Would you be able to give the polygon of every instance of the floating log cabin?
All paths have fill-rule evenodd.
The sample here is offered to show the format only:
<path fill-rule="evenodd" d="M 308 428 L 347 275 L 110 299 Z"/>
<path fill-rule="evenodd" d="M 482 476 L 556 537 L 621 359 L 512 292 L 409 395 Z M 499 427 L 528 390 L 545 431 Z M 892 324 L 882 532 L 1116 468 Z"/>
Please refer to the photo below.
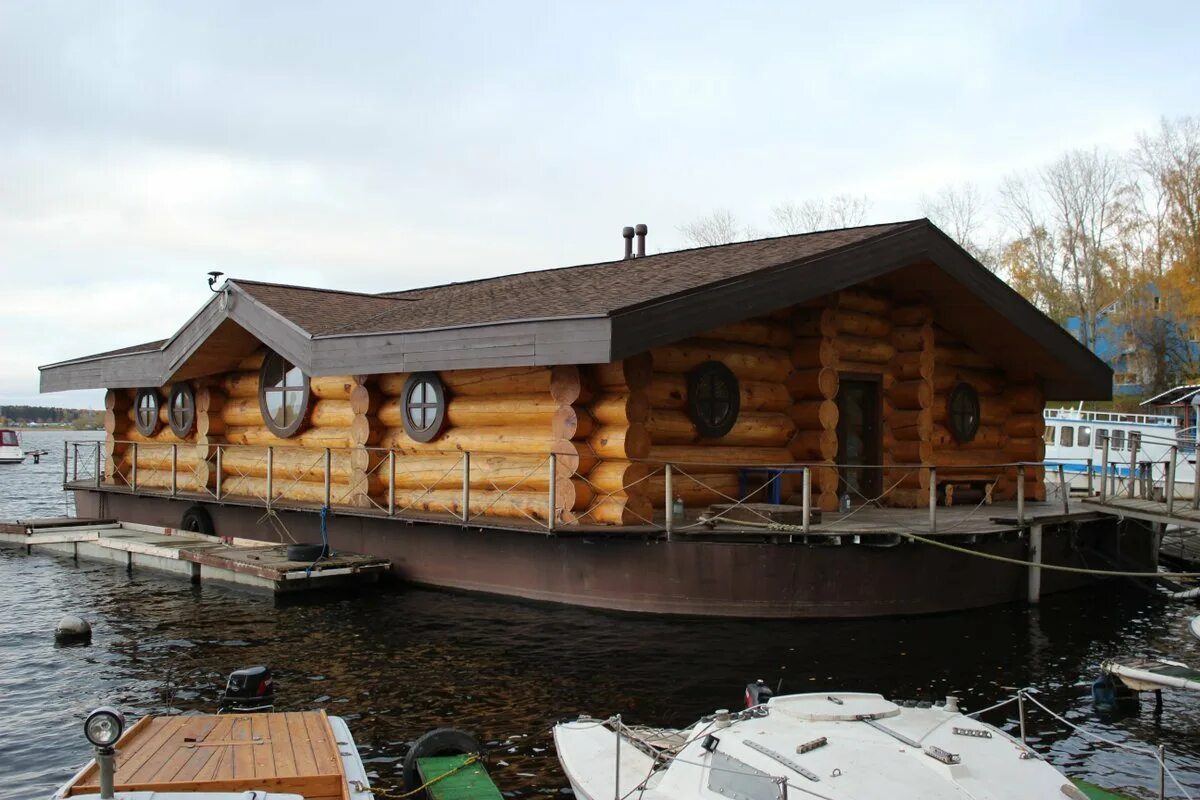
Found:
<path fill-rule="evenodd" d="M 316 538 L 318 509 L 328 508 L 332 544 L 391 558 L 401 575 L 417 582 L 627 610 L 784 616 L 836 616 L 945 610 L 1024 596 L 1023 570 L 911 544 L 887 548 L 915 524 L 937 535 L 936 514 L 971 508 L 977 521 L 954 529 L 963 535 L 987 534 L 980 547 L 1025 556 L 1026 520 L 996 526 L 981 505 L 1013 503 L 1033 509 L 1046 499 L 1042 410 L 1047 400 L 1108 399 L 1112 374 L 1107 366 L 927 221 L 915 220 L 644 256 L 644 225 L 635 257 L 628 228 L 625 259 L 375 295 L 230 279 L 172 338 L 41 367 L 41 391 L 106 387 L 105 442 L 93 453 L 78 454 L 66 481 L 82 512 L 243 536 Z M 1065 538 L 1057 552 L 1065 561 L 1076 557 Z M 1120 536 L 1100 523 L 1096 537 Z M 1073 584 L 1057 575 L 1047 586 Z M 838 574 L 856 576 L 837 588 Z"/>

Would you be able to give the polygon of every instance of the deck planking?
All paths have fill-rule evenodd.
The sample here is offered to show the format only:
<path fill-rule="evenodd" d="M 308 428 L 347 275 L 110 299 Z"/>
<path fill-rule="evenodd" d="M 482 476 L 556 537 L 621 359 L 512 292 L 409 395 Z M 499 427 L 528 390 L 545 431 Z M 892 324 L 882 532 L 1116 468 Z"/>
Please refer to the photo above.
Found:
<path fill-rule="evenodd" d="M 117 746 L 115 788 L 119 791 L 195 792 L 242 791 L 258 790 L 298 793 L 313 799 L 349 800 L 349 787 L 331 727 L 324 711 L 276 713 L 157 717 L 145 717 L 127 731 Z M 68 796 L 98 792 L 98 768 L 94 762 L 82 772 L 66 791 Z"/>

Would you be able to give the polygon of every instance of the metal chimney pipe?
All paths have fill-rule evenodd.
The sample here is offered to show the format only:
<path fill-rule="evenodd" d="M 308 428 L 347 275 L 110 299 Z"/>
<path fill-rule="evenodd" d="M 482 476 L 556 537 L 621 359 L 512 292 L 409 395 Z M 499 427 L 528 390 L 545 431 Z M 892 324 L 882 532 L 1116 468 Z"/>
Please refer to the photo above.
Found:
<path fill-rule="evenodd" d="M 634 228 L 627 226 L 623 228 L 623 236 L 625 241 L 624 246 L 624 258 L 629 259 L 633 257 L 633 246 Z"/>
<path fill-rule="evenodd" d="M 648 230 L 647 225 L 643 224 L 639 224 L 634 228 L 637 236 L 637 257 L 645 257 L 645 241 Z"/>

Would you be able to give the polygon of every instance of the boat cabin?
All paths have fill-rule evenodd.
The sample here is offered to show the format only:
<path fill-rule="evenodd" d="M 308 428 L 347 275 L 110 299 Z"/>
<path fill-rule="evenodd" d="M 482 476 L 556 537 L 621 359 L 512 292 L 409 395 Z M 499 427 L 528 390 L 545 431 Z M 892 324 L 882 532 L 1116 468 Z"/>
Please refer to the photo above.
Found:
<path fill-rule="evenodd" d="M 171 338 L 41 367 L 41 391 L 106 387 L 105 439 L 97 489 L 401 516 L 412 512 L 473 522 L 532 522 L 552 527 L 658 525 L 666 511 L 748 499 L 776 503 L 807 497 L 814 510 L 866 503 L 911 509 L 966 496 L 1013 499 L 1022 473 L 1026 498 L 1042 499 L 1046 400 L 1099 400 L 1111 397 L 1112 370 L 930 223 L 922 219 L 640 256 L 631 253 L 619 260 L 376 294 L 231 279 Z"/>

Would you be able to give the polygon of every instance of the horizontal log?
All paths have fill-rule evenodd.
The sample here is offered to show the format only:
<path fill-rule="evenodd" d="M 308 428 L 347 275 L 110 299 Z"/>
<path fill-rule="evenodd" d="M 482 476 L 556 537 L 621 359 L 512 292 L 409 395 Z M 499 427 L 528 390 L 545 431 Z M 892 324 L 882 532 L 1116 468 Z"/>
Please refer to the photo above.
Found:
<path fill-rule="evenodd" d="M 148 437 L 140 433 L 132 424 L 122 434 L 119 438 L 130 441 L 157 443 L 186 443 L 190 440 L 180 438 L 173 433 L 169 426 L 162 424 L 153 436 Z"/>
<path fill-rule="evenodd" d="M 788 445 L 788 449 L 794 460 L 799 462 L 827 461 L 836 458 L 838 451 L 838 438 L 834 429 L 815 431 L 803 431 L 797 432 Z"/>
<path fill-rule="evenodd" d="M 1005 391 L 1012 413 L 1032 413 L 1041 414 L 1044 407 L 1044 399 L 1041 389 L 1035 385 L 1027 384 L 1023 385 L 1010 385 Z"/>
<path fill-rule="evenodd" d="M 900 352 L 923 352 L 934 348 L 934 332 L 931 325 L 920 325 L 918 326 L 906 326 L 893 328 L 890 337 L 891 344 Z"/>
<path fill-rule="evenodd" d="M 224 436 L 226 443 L 244 445 L 283 446 L 322 449 L 326 447 L 335 448 L 347 448 L 361 443 L 351 429 L 331 428 L 311 428 L 286 439 L 281 439 L 264 426 L 228 426 Z"/>
<path fill-rule="evenodd" d="M 938 344 L 934 349 L 935 360 L 939 364 L 985 370 L 994 368 L 991 360 L 966 346 Z"/>
<path fill-rule="evenodd" d="M 961 383 L 965 383 L 971 386 L 979 395 L 990 395 L 999 394 L 1005 390 L 1007 382 L 1003 374 L 997 371 L 989 370 L 980 370 L 939 364 L 935 367 L 933 382 L 935 390 L 940 393 L 948 393 Z"/>
<path fill-rule="evenodd" d="M 137 486 L 138 490 L 147 489 L 169 490 L 172 485 L 172 475 L 169 468 L 165 470 L 143 469 L 139 466 L 137 477 Z M 207 487 L 190 471 L 181 470 L 176 473 L 175 484 L 177 491 L 184 492 L 203 492 Z M 124 478 L 119 485 L 127 485 L 133 478 L 127 470 L 122 472 Z"/>
<path fill-rule="evenodd" d="M 888 364 L 896 352 L 894 347 L 886 340 L 845 335 L 841 335 L 834 340 L 834 346 L 840 361 L 848 361 L 863 362 L 875 364 Z M 844 366 L 838 366 L 844 370 Z"/>
<path fill-rule="evenodd" d="M 256 371 L 260 370 L 265 360 L 267 352 L 266 348 L 260 348 L 252 353 L 242 358 L 237 365 L 237 369 L 243 371 Z"/>
<path fill-rule="evenodd" d="M 137 451 L 137 464 L 139 472 L 157 470 L 170 471 L 172 459 L 172 445 L 150 444 L 139 444 Z M 189 445 L 176 445 L 176 467 L 179 472 L 192 470 L 200 460 L 195 448 Z M 133 447 L 123 447 L 114 459 L 120 470 L 126 474 L 130 471 L 133 461 Z"/>
<path fill-rule="evenodd" d="M 223 390 L 218 386 L 205 386 L 198 389 L 195 394 L 196 407 L 197 413 L 207 413 L 218 416 L 227 399 Z"/>
<path fill-rule="evenodd" d="M 738 475 L 726 472 L 713 473 L 706 473 L 685 474 L 676 473 L 672 477 L 672 502 L 676 499 L 682 500 L 686 508 L 695 508 L 718 503 L 726 503 L 741 499 Z M 656 475 L 648 480 L 649 486 L 646 495 L 655 509 L 662 509 L 666 506 L 665 477 L 661 475 Z M 763 479 L 756 479 L 747 487 L 747 491 L 757 488 L 763 484 Z"/>
<path fill-rule="evenodd" d="M 644 463 L 615 460 L 600 462 L 586 475 L 586 479 L 597 495 L 624 492 L 628 494 L 646 494 L 649 486 L 647 479 L 654 467 Z"/>
<path fill-rule="evenodd" d="M 544 523 L 550 518 L 550 504 L 548 492 L 532 492 L 520 491 L 502 492 L 481 490 L 470 492 L 469 502 L 471 515 L 522 520 L 532 519 Z M 462 512 L 462 492 L 447 490 L 437 490 L 429 492 L 417 490 L 397 491 L 395 500 L 398 515 L 408 511 L 450 514 L 460 518 Z M 556 521 L 567 523 L 575 521 L 575 515 L 567 508 L 556 503 Z"/>
<path fill-rule="evenodd" d="M 432 442 L 425 443 L 412 440 L 402 428 L 392 427 L 385 430 L 380 442 L 381 447 L 407 452 L 467 451 L 485 453 L 519 453 L 545 456 L 552 452 L 567 456 L 578 453 L 577 445 L 554 438 L 549 426 L 481 426 L 449 429 Z"/>
<path fill-rule="evenodd" d="M 897 508 L 923 508 L 927 506 L 929 501 L 928 489 L 898 487 L 892 490 L 885 499 L 886 506 Z"/>
<path fill-rule="evenodd" d="M 979 397 L 980 415 L 980 423 L 986 425 L 1002 425 L 1011 412 L 1007 399 L 1003 396 L 996 396 L 984 395 Z M 935 394 L 934 400 L 930 408 L 934 421 L 941 424 L 946 424 L 948 417 L 948 406 L 949 394 Z"/>
<path fill-rule="evenodd" d="M 885 452 L 896 464 L 928 464 L 933 462 L 934 450 L 930 442 L 920 441 L 908 441 L 894 440 L 889 442 L 885 440 L 884 447 Z"/>
<path fill-rule="evenodd" d="M 837 304 L 840 309 L 847 309 L 875 315 L 890 315 L 893 303 L 885 296 L 862 290 L 854 289 L 846 289 L 838 292 L 837 297 Z"/>
<path fill-rule="evenodd" d="M 546 392 L 537 394 L 486 396 L 469 395 L 450 397 L 446 407 L 446 422 L 451 428 L 494 426 L 541 426 L 549 430 L 554 415 L 563 406 Z M 377 413 L 378 421 L 386 427 L 401 427 L 403 422 L 402 402 L 397 398 L 381 405 Z"/>
<path fill-rule="evenodd" d="M 790 356 L 786 350 L 695 339 L 690 339 L 681 343 L 655 348 L 651 352 L 654 370 L 660 372 L 686 373 L 708 361 L 717 361 L 724 364 L 740 379 L 782 382 L 792 371 Z"/>
<path fill-rule="evenodd" d="M 309 449 L 294 447 L 272 447 L 271 451 L 272 471 L 276 479 L 298 480 L 323 483 L 325 472 L 325 449 Z M 223 447 L 222 456 L 222 470 L 224 475 L 231 476 L 267 477 L 267 447 L 261 446 Z M 361 449 L 343 450 L 330 449 L 330 474 L 332 482 L 347 483 L 366 470 L 368 463 L 367 451 Z"/>
<path fill-rule="evenodd" d="M 781 383 L 745 380 L 739 380 L 740 411 L 786 411 L 791 404 L 791 396 L 786 386 Z M 687 380 L 685 375 L 670 373 L 655 373 L 646 393 L 652 408 L 683 410 L 687 408 Z"/>
<path fill-rule="evenodd" d="M 912 305 L 894 308 L 891 313 L 891 320 L 894 326 L 918 326 L 933 322 L 933 313 L 930 307 L 922 305 Z"/>
<path fill-rule="evenodd" d="M 626 391 L 608 392 L 597 395 L 587 406 L 588 412 L 595 421 L 603 425 L 626 425 L 630 423 L 645 423 L 649 417 L 650 409 L 649 395 L 645 389 L 636 391 Z"/>
<path fill-rule="evenodd" d="M 894 439 L 902 441 L 926 441 L 930 439 L 933 428 L 933 420 L 930 410 L 926 409 L 915 411 L 885 408 L 884 422 Z"/>
<path fill-rule="evenodd" d="M 790 452 L 785 447 L 723 447 L 708 445 L 655 445 L 650 448 L 648 460 L 651 465 L 666 463 L 677 464 L 695 464 L 715 466 L 786 465 L 793 462 Z"/>
<path fill-rule="evenodd" d="M 133 403 L 134 397 L 131 390 L 119 389 L 107 389 L 105 395 L 105 410 L 107 411 L 120 413 L 126 411 Z"/>
<path fill-rule="evenodd" d="M 816 467 L 811 470 L 811 482 L 815 492 L 822 494 L 832 494 L 837 495 L 841 484 L 839 473 L 836 467 Z"/>
<path fill-rule="evenodd" d="M 803 369 L 823 367 L 835 367 L 838 360 L 838 355 L 832 338 L 820 337 L 797 337 L 791 351 L 792 362 L 794 369 Z"/>
<path fill-rule="evenodd" d="M 350 400 L 318 400 L 314 403 L 310 401 L 310 406 L 308 410 L 309 424 L 315 428 L 348 428 L 353 424 L 357 415 L 352 408 Z"/>
<path fill-rule="evenodd" d="M 257 398 L 259 394 L 260 373 L 256 371 L 251 372 L 232 372 L 225 375 L 221 381 L 220 387 L 225 395 L 230 398 Z"/>
<path fill-rule="evenodd" d="M 777 320 L 761 319 L 750 319 L 721 326 L 705 333 L 703 338 L 778 348 L 787 348 L 792 343 L 792 333 L 789 326 Z"/>
<path fill-rule="evenodd" d="M 258 397 L 231 397 L 220 411 L 221 420 L 228 426 L 263 426 L 264 422 Z"/>
<path fill-rule="evenodd" d="M 893 373 L 898 380 L 927 380 L 933 377 L 935 364 L 932 352 L 898 352 L 893 359 L 890 366 Z"/>
<path fill-rule="evenodd" d="M 352 394 L 356 388 L 365 388 L 362 384 L 362 380 L 357 376 L 320 376 L 310 378 L 310 391 L 319 398 L 325 400 L 350 400 Z"/>
<path fill-rule="evenodd" d="M 886 317 L 850 310 L 841 310 L 837 313 L 836 322 L 839 333 L 868 338 L 884 339 L 889 337 L 892 328 L 890 320 Z"/>
<path fill-rule="evenodd" d="M 535 394 L 548 394 L 561 404 L 571 405 L 584 396 L 578 368 L 570 365 L 554 367 L 520 367 L 455 370 L 442 371 L 437 373 L 451 396 L 497 396 Z M 379 376 L 377 380 L 379 391 L 388 397 L 401 397 L 406 383 L 409 373 L 387 373 Z"/>
<path fill-rule="evenodd" d="M 272 502 L 283 500 L 321 505 L 325 502 L 325 481 L 288 481 L 275 478 L 269 487 Z M 221 495 L 252 498 L 264 503 L 268 495 L 268 480 L 264 477 L 230 475 L 222 473 Z M 367 484 L 360 479 L 355 485 L 340 483 L 331 483 L 329 492 L 331 505 L 362 507 L 369 504 L 367 500 Z"/>
<path fill-rule="evenodd" d="M 651 380 L 654 367 L 650 353 L 642 353 L 632 357 L 603 364 L 592 365 L 589 369 L 591 379 L 598 388 L 611 390 L 624 388 L 636 390 L 645 389 Z"/>
<path fill-rule="evenodd" d="M 934 464 L 940 468 L 967 467 L 979 467 L 985 465 L 995 465 L 1007 463 L 1011 461 L 1003 449 L 971 449 L 935 448 L 934 455 Z M 951 472 L 943 476 L 939 468 L 939 480 L 943 477 L 951 477 Z M 991 467 L 992 474 L 999 474 L 998 469 Z"/>
<path fill-rule="evenodd" d="M 888 391 L 888 400 L 894 407 L 901 409 L 916 410 L 930 408 L 933 398 L 933 388 L 930 382 L 925 380 L 914 380 L 912 381 L 898 381 L 892 384 Z"/>
<path fill-rule="evenodd" d="M 1006 437 L 1003 426 L 991 424 L 979 426 L 973 439 L 968 442 L 959 442 L 953 435 L 949 428 L 943 424 L 935 424 L 930 440 L 936 448 L 994 449 L 1003 447 Z"/>
<path fill-rule="evenodd" d="M 197 442 L 212 436 L 219 436 L 223 434 L 227 427 L 222 417 L 218 414 L 213 414 L 206 412 L 198 412 L 196 419 L 196 434 Z"/>
<path fill-rule="evenodd" d="M 526 490 L 547 490 L 550 480 L 549 463 L 543 456 L 522 454 L 491 454 L 477 453 L 470 456 L 469 484 L 473 488 L 504 490 L 520 487 Z M 449 453 L 438 452 L 397 454 L 395 458 L 394 479 L 397 487 L 406 489 L 461 488 L 465 461 L 463 453 L 457 451 Z M 386 478 L 387 466 L 379 461 L 386 459 L 386 455 L 372 450 L 377 465 L 373 470 Z M 559 480 L 570 478 L 575 473 L 558 463 L 555 471 Z"/>
<path fill-rule="evenodd" d="M 646 424 L 634 423 L 625 426 L 601 426 L 595 429 L 587 441 L 593 452 L 601 458 L 636 459 L 644 458 L 649 454 L 651 446 L 651 437 Z"/>
<path fill-rule="evenodd" d="M 577 523 L 583 525 L 644 525 L 653 523 L 653 510 L 650 500 L 642 495 L 631 497 L 607 497 L 596 500 L 591 507 L 577 515 Z"/>
<path fill-rule="evenodd" d="M 779 412 L 740 412 L 729 432 L 715 439 L 704 439 L 698 432 L 695 424 L 685 412 L 660 409 L 655 409 L 645 427 L 655 444 L 692 444 L 707 441 L 715 446 L 757 446 L 780 447 L 786 445 L 795 431 L 795 425 L 787 415 Z"/>
<path fill-rule="evenodd" d="M 793 332 L 798 337 L 835 338 L 838 333 L 838 310 L 829 308 L 805 310 L 798 313 L 793 326 Z"/>
<path fill-rule="evenodd" d="M 1012 437 L 1043 437 L 1045 432 L 1045 421 L 1041 415 L 1014 413 L 1005 420 L 1005 432 Z"/>
<path fill-rule="evenodd" d="M 1045 444 L 1044 439 L 1037 437 L 1024 437 L 1020 438 L 1010 438 L 1005 445 L 1006 461 L 1019 461 L 1040 462 L 1044 460 L 1045 454 Z"/>
<path fill-rule="evenodd" d="M 839 410 L 837 404 L 830 400 L 806 400 L 795 402 L 788 410 L 788 415 L 798 430 L 835 430 L 839 420 Z"/>
<path fill-rule="evenodd" d="M 797 399 L 833 399 L 837 394 L 839 386 L 839 376 L 836 370 L 828 368 L 807 370 L 798 370 L 788 377 L 786 385 L 792 396 Z"/>

